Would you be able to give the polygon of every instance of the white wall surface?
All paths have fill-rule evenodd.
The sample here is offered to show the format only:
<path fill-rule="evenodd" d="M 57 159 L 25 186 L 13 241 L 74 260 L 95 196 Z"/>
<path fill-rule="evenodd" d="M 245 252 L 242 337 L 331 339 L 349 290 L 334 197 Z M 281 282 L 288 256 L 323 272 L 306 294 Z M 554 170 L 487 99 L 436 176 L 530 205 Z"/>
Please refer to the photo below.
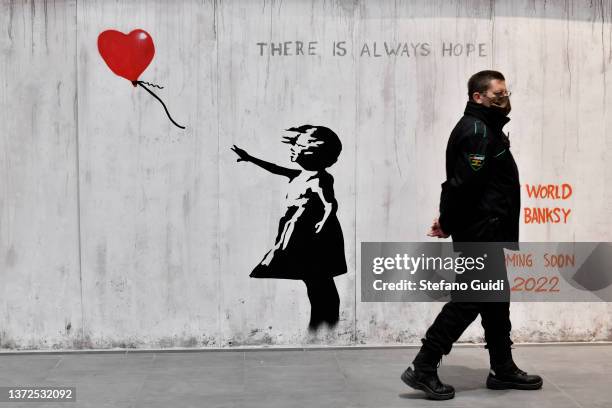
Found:
<path fill-rule="evenodd" d="M 507 125 L 523 183 L 571 183 L 575 194 L 565 203 L 529 199 L 523 190 L 523 206 L 563 205 L 573 210 L 568 224 L 521 225 L 521 241 L 611 241 L 612 193 L 612 1 L 367 1 L 363 0 L 107 1 L 0 1 L 0 348 L 60 349 L 130 347 L 220 347 L 250 345 L 359 344 L 379 345 L 417 343 L 442 305 L 431 303 L 361 303 L 359 297 L 359 244 L 363 241 L 422 241 L 437 209 L 447 135 L 464 110 L 467 78 L 480 69 L 502 70 L 512 91 L 512 121 Z M 274 240 L 286 181 L 236 160 L 229 148 L 234 143 L 265 159 L 289 166 L 287 145 L 279 143 L 283 128 L 308 123 L 326 125 L 336 131 L 344 144 L 339 161 L 332 168 L 350 273 L 335 278 L 341 297 L 341 320 L 336 330 L 313 337 L 306 333 L 309 310 L 305 287 L 301 281 L 251 279 L 247 276 Z M 511 305 L 514 341 L 612 341 L 612 305 L 604 303 L 519 303 Z M 151 33 L 157 54 L 140 79 L 166 86 L 158 92 L 185 131 L 171 125 L 156 99 L 108 70 L 96 47 L 97 35 L 108 28 L 128 32 L 137 27 Z M 257 42 L 317 41 L 316 56 L 261 56 Z M 430 55 L 382 56 L 361 55 L 363 43 L 376 43 L 380 54 L 384 43 L 430 43 Z M 483 44 L 484 55 L 442 56 L 442 43 Z M 463 336 L 462 341 L 482 341 L 482 330 L 477 321 Z M 332 56 L 332 41 L 346 41 L 347 56 Z"/>

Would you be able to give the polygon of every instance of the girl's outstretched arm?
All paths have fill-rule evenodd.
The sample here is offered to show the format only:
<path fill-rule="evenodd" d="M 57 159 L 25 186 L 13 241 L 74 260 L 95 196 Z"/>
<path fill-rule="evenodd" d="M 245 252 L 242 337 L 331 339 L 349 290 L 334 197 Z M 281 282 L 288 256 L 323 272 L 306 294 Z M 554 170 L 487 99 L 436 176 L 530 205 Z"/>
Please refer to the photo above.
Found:
<path fill-rule="evenodd" d="M 291 179 L 293 179 L 302 172 L 296 169 L 292 169 L 280 166 L 273 163 L 267 162 L 258 158 L 254 157 L 250 155 L 244 150 L 240 148 L 235 145 L 230 149 L 233 151 L 239 156 L 237 162 L 244 161 L 253 163 L 262 168 L 274 174 L 285 176 Z"/>

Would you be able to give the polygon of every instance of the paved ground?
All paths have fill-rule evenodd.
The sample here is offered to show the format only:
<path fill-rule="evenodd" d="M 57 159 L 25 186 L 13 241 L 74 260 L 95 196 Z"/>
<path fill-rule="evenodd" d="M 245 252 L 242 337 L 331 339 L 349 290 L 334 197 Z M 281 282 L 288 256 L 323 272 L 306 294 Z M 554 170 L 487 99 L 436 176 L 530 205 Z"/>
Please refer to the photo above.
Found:
<path fill-rule="evenodd" d="M 457 392 L 454 400 L 439 402 L 424 400 L 421 393 L 410 389 L 401 382 L 400 375 L 417 352 L 413 349 L 271 351 L 251 351 L 96 354 L 0 355 L 0 386 L 22 385 L 53 385 L 76 386 L 78 403 L 0 403 L 0 407 L 111 407 L 116 408 L 139 407 L 155 408 L 196 407 L 255 407 L 278 408 L 301 407 L 323 408 L 332 407 L 428 407 L 565 408 L 612 408 L 612 346 L 593 345 L 589 346 L 520 346 L 514 350 L 515 360 L 523 370 L 543 375 L 545 387 L 538 391 L 492 391 L 485 388 L 484 383 L 488 370 L 488 356 L 482 347 L 458 347 L 444 359 L 439 372 L 442 379 L 455 386 Z"/>

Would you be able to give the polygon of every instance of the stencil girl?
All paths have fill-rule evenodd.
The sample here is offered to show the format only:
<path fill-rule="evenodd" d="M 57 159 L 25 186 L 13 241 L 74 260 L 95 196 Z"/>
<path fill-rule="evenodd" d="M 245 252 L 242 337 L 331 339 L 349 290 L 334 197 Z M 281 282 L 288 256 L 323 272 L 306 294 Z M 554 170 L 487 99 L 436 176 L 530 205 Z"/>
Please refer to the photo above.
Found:
<path fill-rule="evenodd" d="M 333 277 L 347 272 L 342 231 L 336 215 L 337 205 L 333 189 L 333 177 L 325 170 L 336 162 L 342 148 L 341 143 L 337 135 L 327 127 L 304 125 L 286 130 L 296 134 L 284 137 L 283 142 L 291 145 L 290 154 L 291 161 L 299 165 L 303 170 L 287 168 L 256 158 L 234 145 L 232 149 L 239 157 L 237 161 L 250 162 L 274 174 L 285 176 L 289 179 L 289 187 L 285 198 L 286 210 L 280 221 L 274 245 L 249 275 L 255 278 L 271 278 L 304 280 L 311 305 L 310 331 L 314 331 L 324 323 L 334 328 L 339 318 L 339 298 Z"/>

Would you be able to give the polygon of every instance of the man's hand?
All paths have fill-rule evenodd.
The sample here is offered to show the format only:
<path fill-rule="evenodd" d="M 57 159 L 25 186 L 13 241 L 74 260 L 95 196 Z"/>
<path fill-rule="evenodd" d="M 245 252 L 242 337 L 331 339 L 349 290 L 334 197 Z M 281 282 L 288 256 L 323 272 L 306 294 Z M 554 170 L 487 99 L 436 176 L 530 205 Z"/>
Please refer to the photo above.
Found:
<path fill-rule="evenodd" d="M 428 234 L 427 235 L 431 237 L 443 238 L 447 238 L 451 235 L 446 233 L 441 229 L 438 218 L 435 218 Z"/>

